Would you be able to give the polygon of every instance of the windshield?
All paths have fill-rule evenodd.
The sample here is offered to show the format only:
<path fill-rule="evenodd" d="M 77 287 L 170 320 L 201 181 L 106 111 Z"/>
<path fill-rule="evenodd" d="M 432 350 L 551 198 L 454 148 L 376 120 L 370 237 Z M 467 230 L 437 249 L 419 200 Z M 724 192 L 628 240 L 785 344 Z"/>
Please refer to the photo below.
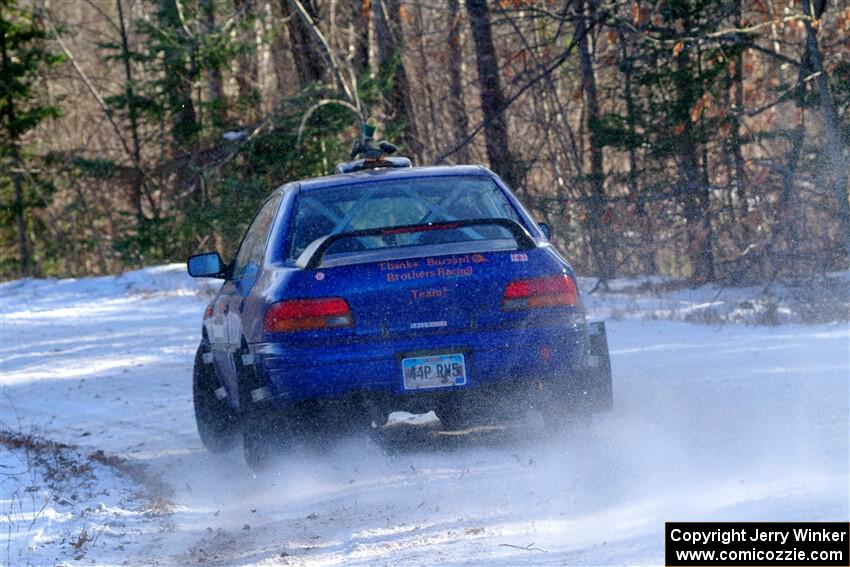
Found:
<path fill-rule="evenodd" d="M 499 187 L 492 180 L 482 177 L 437 177 L 384 181 L 371 184 L 361 184 L 306 191 L 299 195 L 290 244 L 289 259 L 297 258 L 311 242 L 328 235 L 368 229 L 463 220 L 501 218 L 519 221 L 513 207 Z M 512 239 L 511 233 L 501 226 L 481 226 L 417 233 L 363 237 L 338 241 L 328 250 L 328 254 L 352 253 L 391 247 L 428 245 L 479 240 Z"/>

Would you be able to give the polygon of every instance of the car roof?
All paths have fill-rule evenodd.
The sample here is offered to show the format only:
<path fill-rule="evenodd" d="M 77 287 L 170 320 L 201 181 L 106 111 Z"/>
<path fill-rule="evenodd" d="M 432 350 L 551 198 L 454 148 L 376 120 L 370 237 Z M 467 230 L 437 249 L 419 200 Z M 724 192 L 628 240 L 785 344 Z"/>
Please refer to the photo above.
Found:
<path fill-rule="evenodd" d="M 405 168 L 385 168 L 361 171 L 350 173 L 332 175 L 302 180 L 281 187 L 278 192 L 297 184 L 303 190 L 312 190 L 379 180 L 396 179 L 409 179 L 425 177 L 466 175 L 491 177 L 492 173 L 481 165 L 455 165 L 453 166 L 425 166 Z"/>

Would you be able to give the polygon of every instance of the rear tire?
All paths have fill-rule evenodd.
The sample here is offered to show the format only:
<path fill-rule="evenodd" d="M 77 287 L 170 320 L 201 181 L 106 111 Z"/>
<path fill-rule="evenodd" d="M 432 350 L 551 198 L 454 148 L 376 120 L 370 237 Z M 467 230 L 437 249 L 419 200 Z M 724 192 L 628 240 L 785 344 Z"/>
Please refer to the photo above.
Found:
<path fill-rule="evenodd" d="M 273 438 L 274 434 L 273 427 L 274 421 L 267 410 L 259 408 L 254 408 L 242 412 L 243 446 L 244 456 L 246 463 L 251 469 L 256 471 L 263 470 L 269 467 L 276 453 L 278 447 Z"/>
<path fill-rule="evenodd" d="M 220 453 L 230 450 L 236 443 L 238 439 L 238 422 L 236 413 L 230 406 L 225 399 L 219 399 L 215 391 L 221 387 L 221 383 L 213 365 L 203 361 L 204 354 L 211 352 L 208 344 L 205 339 L 198 348 L 195 357 L 193 375 L 193 397 L 196 422 L 200 439 L 205 448 L 212 453 Z"/>
<path fill-rule="evenodd" d="M 290 417 L 285 410 L 279 407 L 278 402 L 268 399 L 257 401 L 252 400 L 252 392 L 264 386 L 252 364 L 246 365 L 242 363 L 242 354 L 249 352 L 245 348 L 234 355 L 238 376 L 239 401 L 244 457 L 249 468 L 256 471 L 268 468 L 278 453 L 293 438 L 293 430 Z"/>

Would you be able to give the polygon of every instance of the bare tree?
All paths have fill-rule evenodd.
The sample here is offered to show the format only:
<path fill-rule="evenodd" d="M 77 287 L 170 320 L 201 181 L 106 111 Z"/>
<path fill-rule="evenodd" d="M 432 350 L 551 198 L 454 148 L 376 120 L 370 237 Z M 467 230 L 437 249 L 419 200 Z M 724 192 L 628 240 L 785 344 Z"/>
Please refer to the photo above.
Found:
<path fill-rule="evenodd" d="M 493 170 L 510 185 L 516 187 L 519 177 L 514 160 L 509 148 L 508 130 L 504 112 L 506 106 L 500 80 L 498 59 L 493 42 L 489 9 L 486 0 L 466 0 L 466 6 L 475 46 L 480 92 L 481 109 L 484 116 L 485 141 L 489 163 Z"/>
<path fill-rule="evenodd" d="M 806 32 L 806 48 L 809 54 L 812 71 L 817 74 L 816 81 L 819 95 L 820 107 L 824 122 L 827 149 L 832 163 L 832 188 L 835 196 L 841 229 L 847 250 L 850 251 L 850 201 L 848 201 L 848 177 L 850 173 L 844 152 L 844 146 L 839 115 L 832 94 L 829 83 L 829 77 L 823 65 L 821 51 L 813 21 L 820 21 L 826 9 L 826 0 L 803 0 L 804 14 L 809 17 L 805 20 Z"/>
<path fill-rule="evenodd" d="M 424 150 L 420 137 L 408 75 L 402 56 L 404 52 L 404 42 L 400 9 L 400 0 L 372 0 L 376 34 L 377 62 L 382 71 L 392 76 L 392 84 L 389 94 L 385 99 L 385 111 L 390 120 L 401 120 L 404 124 L 403 139 L 399 140 L 420 162 L 424 156 Z"/>
<path fill-rule="evenodd" d="M 620 46 L 620 66 L 623 76 L 623 96 L 626 112 L 626 124 L 629 136 L 628 147 L 628 164 L 627 183 L 631 196 L 634 201 L 639 224 L 640 240 L 640 253 L 646 272 L 653 274 L 657 273 L 651 220 L 647 212 L 639 182 L 639 170 L 636 143 L 638 117 L 635 105 L 633 72 L 634 58 L 629 51 L 629 43 L 625 32 L 621 27 L 618 31 L 618 38 Z"/>
<path fill-rule="evenodd" d="M 212 122 L 216 126 L 222 127 L 227 119 L 227 100 L 224 92 L 222 72 L 218 64 L 206 65 L 207 93 Z M 215 12 L 215 4 L 214 0 L 200 0 L 199 5 L 201 12 L 203 25 L 207 35 L 214 33 L 217 30 Z M 120 6 L 121 0 L 116 0 Z"/>
<path fill-rule="evenodd" d="M 574 22 L 576 36 L 579 40 L 580 69 L 586 109 L 585 115 L 587 126 L 589 143 L 590 173 L 588 181 L 589 191 L 587 223 L 588 231 L 597 271 L 603 286 L 607 286 L 607 280 L 613 276 L 614 269 L 613 244 L 613 233 L 609 222 L 603 220 L 603 214 L 606 210 L 607 200 L 605 192 L 605 179 L 603 147 L 598 135 L 598 130 L 601 120 L 596 78 L 591 49 L 592 38 L 585 25 L 585 17 L 592 17 L 592 7 L 586 10 L 584 0 L 578 0 L 576 17 Z"/>
<path fill-rule="evenodd" d="M 139 132 L 138 103 L 136 99 L 135 88 L 128 37 L 123 9 L 122 0 L 116 0 L 116 4 L 121 38 L 121 59 L 123 64 L 125 77 L 124 94 L 128 111 L 128 119 L 130 128 L 132 157 L 134 174 L 131 189 L 131 202 L 136 214 L 137 224 L 141 224 L 145 217 L 142 204 L 142 195 L 144 191 L 150 201 L 150 195 L 145 183 L 145 177 L 141 169 L 141 144 Z"/>
<path fill-rule="evenodd" d="M 743 75 L 743 66 L 744 50 L 740 49 L 734 59 L 734 74 L 732 81 L 734 90 L 733 107 L 730 117 L 731 130 L 729 141 L 729 149 L 733 157 L 734 184 L 739 214 L 739 218 L 746 217 L 749 212 L 748 194 L 746 186 L 747 181 L 743 155 L 743 140 L 741 136 L 741 124 L 740 117 L 744 110 Z M 741 0 L 735 0 L 734 19 L 735 28 L 742 28 L 742 11 Z M 744 241 L 750 241 L 748 223 L 743 223 L 744 231 Z"/>
<path fill-rule="evenodd" d="M 356 73 L 362 73 L 368 70 L 370 65 L 369 50 L 370 11 L 363 0 L 350 0 L 352 15 L 350 26 L 350 48 L 352 65 Z"/>
<path fill-rule="evenodd" d="M 294 61 L 299 83 L 302 89 L 313 83 L 321 82 L 324 76 L 325 60 L 319 47 L 311 36 L 308 23 L 298 13 L 292 6 L 290 0 L 280 0 L 281 9 L 288 28 L 291 51 Z M 300 3 L 312 19 L 316 18 L 317 14 L 314 3 L 309 0 Z"/>
<path fill-rule="evenodd" d="M 461 25 L 461 15 L 459 9 L 459 0 L 448 0 L 448 19 L 449 23 L 448 52 L 449 94 L 448 104 L 455 146 L 459 147 L 456 158 L 459 163 L 469 163 L 470 158 L 468 145 L 463 143 L 468 138 L 468 119 L 464 101 L 463 82 L 463 74 L 462 70 L 463 62 L 462 40 L 463 29 Z"/>
<path fill-rule="evenodd" d="M 255 0 L 233 0 L 234 10 L 245 23 L 242 30 L 243 39 L 240 43 L 241 47 L 237 57 L 237 68 L 234 74 L 238 90 L 239 104 L 243 107 L 247 122 L 254 122 L 258 115 L 258 111 L 261 106 L 260 78 L 258 58 L 256 21 L 257 15 L 256 4 Z"/>

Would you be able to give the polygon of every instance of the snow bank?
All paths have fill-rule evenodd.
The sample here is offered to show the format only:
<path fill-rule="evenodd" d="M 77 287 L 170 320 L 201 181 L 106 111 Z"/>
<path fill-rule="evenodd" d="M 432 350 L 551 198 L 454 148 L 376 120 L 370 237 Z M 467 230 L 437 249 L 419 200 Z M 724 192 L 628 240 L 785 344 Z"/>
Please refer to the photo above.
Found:
<path fill-rule="evenodd" d="M 4 314 L 26 311 L 55 310 L 58 306 L 82 303 L 125 301 L 129 299 L 207 295 L 213 293 L 221 283 L 215 280 L 193 278 L 188 275 L 185 264 L 174 264 L 149 267 L 112 276 L 59 279 L 51 278 L 41 279 L 27 278 L 0 283 L 0 305 Z"/>
<path fill-rule="evenodd" d="M 731 287 L 713 283 L 692 288 L 686 281 L 659 277 L 625 278 L 610 281 L 607 290 L 599 286 L 597 278 L 579 278 L 579 286 L 590 317 L 597 320 L 641 319 L 646 320 L 669 320 L 711 324 L 750 324 L 765 325 L 825 323 L 850 320 L 850 272 L 842 272 L 791 282 L 777 282 L 759 287 Z"/>
<path fill-rule="evenodd" d="M 101 453 L 86 454 L 66 445 L 42 440 L 31 436 L 0 433 L 0 531 L 3 535 L 3 544 L 0 548 L 0 563 L 7 565 L 66 565 L 72 560 L 104 565 L 122 563 L 126 555 L 140 553 L 145 541 L 158 527 L 151 519 L 162 514 L 159 506 L 151 506 L 150 487 L 139 485 L 117 468 L 123 461 L 107 458 Z"/>
<path fill-rule="evenodd" d="M 591 318 L 597 320 L 620 320 L 624 319 L 667 320 L 715 324 L 761 324 L 824 323 L 850 320 L 850 272 L 839 272 L 794 282 L 778 282 L 760 287 L 731 287 L 715 284 L 692 287 L 684 280 L 662 277 L 621 278 L 610 281 L 606 290 L 599 286 L 597 278 L 578 278 L 583 301 Z M 57 304 L 95 301 L 110 302 L 159 297 L 194 296 L 211 297 L 219 287 L 220 280 L 190 278 L 183 264 L 170 264 L 131 271 L 115 276 L 74 279 L 24 279 L 0 283 L 0 307 L 5 315 L 21 311 L 56 310 Z"/>

